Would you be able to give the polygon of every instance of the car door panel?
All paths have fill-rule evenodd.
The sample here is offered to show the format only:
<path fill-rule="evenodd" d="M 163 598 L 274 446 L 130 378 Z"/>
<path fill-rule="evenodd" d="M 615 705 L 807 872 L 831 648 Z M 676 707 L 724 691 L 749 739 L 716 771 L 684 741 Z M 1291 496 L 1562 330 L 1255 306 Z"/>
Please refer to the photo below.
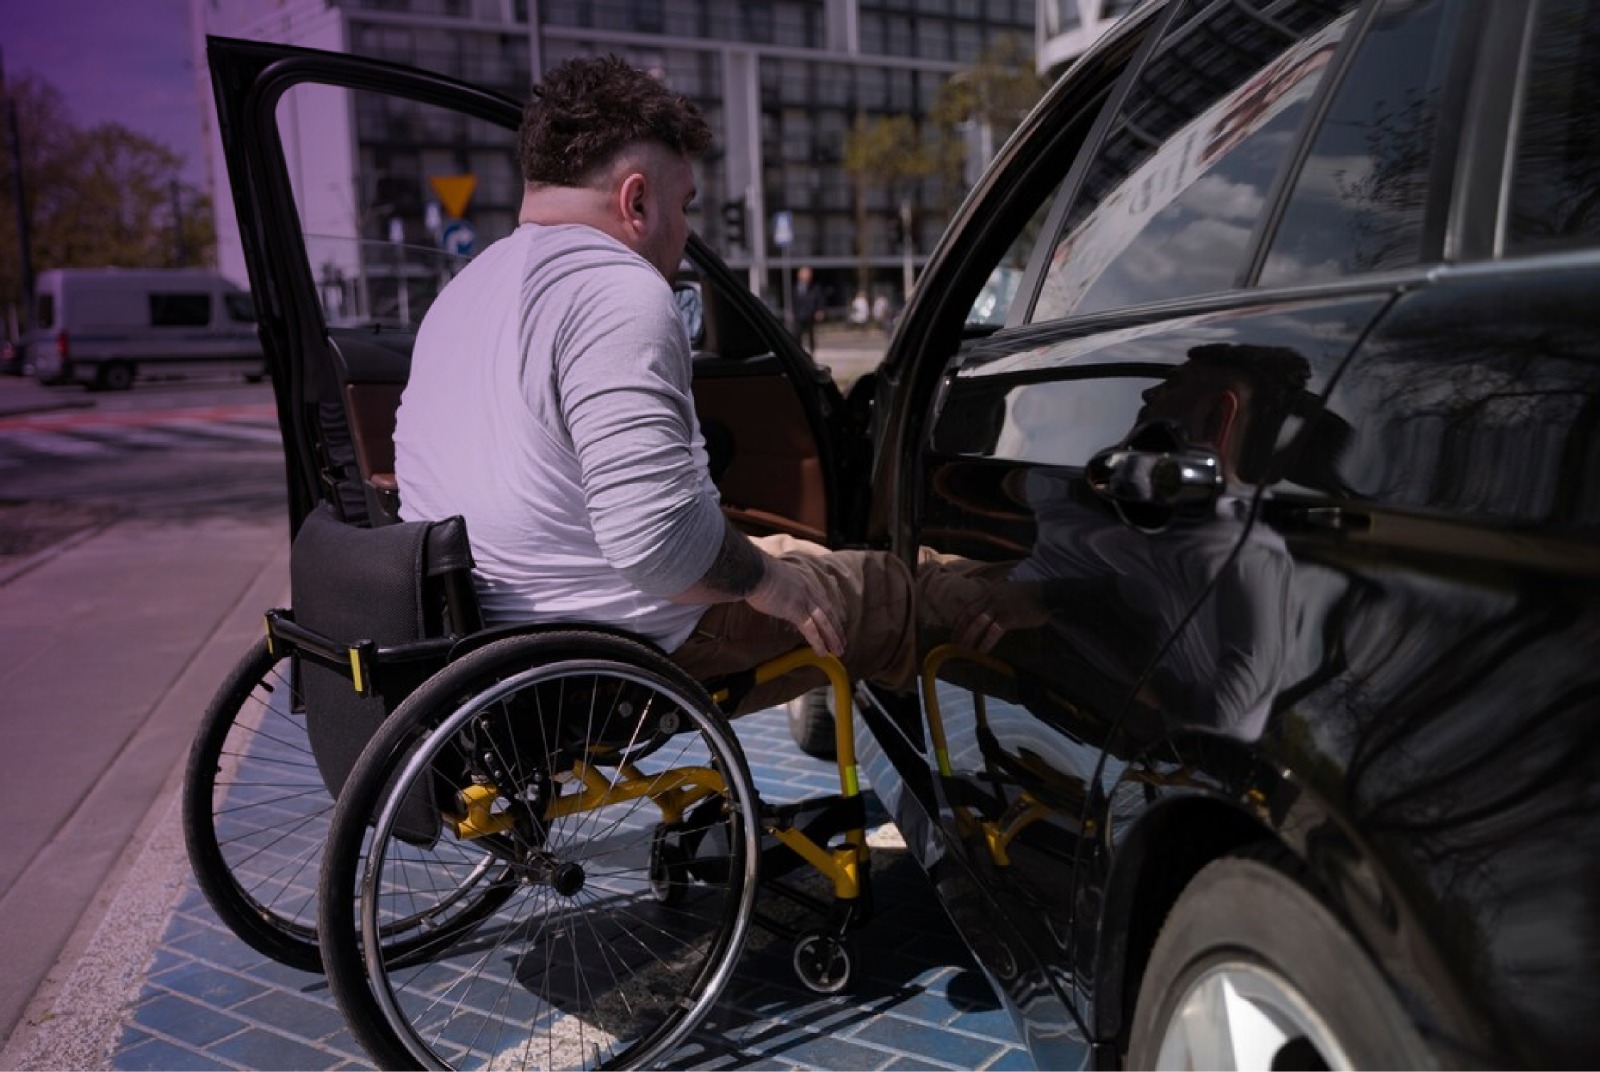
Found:
<path fill-rule="evenodd" d="M 740 528 L 754 535 L 782 533 L 825 544 L 829 541 L 829 511 L 823 459 L 793 387 L 775 360 L 736 361 L 704 357 L 696 359 L 693 389 L 695 405 L 724 511 Z"/>
<path fill-rule="evenodd" d="M 1600 896 L 1573 847 L 1600 845 L 1600 821 L 1591 805 L 1600 696 L 1600 560 L 1593 541 L 1600 515 L 1591 469 L 1600 447 L 1600 322 L 1591 299 L 1600 271 L 1592 258 L 1442 272 L 1434 285 L 1401 298 L 1348 365 L 1327 404 L 1351 429 L 1320 487 L 1286 485 L 1262 516 L 1291 550 L 1306 626 L 1293 634 L 1273 750 L 1305 777 L 1304 793 L 1341 802 L 1344 827 L 1362 830 L 1360 858 L 1376 860 L 1363 884 L 1349 875 L 1352 853 L 1326 852 L 1330 820 L 1292 831 L 1333 889 L 1377 888 L 1356 902 L 1382 908 L 1350 915 L 1372 948 L 1390 952 L 1389 968 L 1458 1052 L 1483 1054 L 1500 1024 L 1516 1023 L 1512 1063 L 1582 1064 L 1595 1039 L 1579 1011 L 1600 1003 L 1594 971 L 1570 950 L 1600 943 Z M 1495 927 L 1478 924 L 1492 903 Z"/>
<path fill-rule="evenodd" d="M 924 641 L 934 683 L 924 700 L 944 747 L 940 827 L 973 882 L 1008 902 L 1011 926 L 1028 937 L 1022 947 L 1068 1006 L 1083 1014 L 1096 967 L 1099 914 L 1076 902 L 1068 890 L 1095 887 L 1079 871 L 1104 867 L 1100 836 L 1108 824 L 1120 832 L 1146 802 L 1116 796 L 1121 815 L 1106 813 L 1116 784 L 1145 770 L 1140 758 L 1176 732 L 1257 737 L 1283 661 L 1282 634 L 1288 627 L 1286 556 L 1279 541 L 1252 532 L 1251 491 L 1303 449 L 1317 420 L 1318 397 L 1390 294 L 1383 289 L 1320 301 L 1280 301 L 1159 319 L 1116 331 L 1086 334 L 1061 326 L 999 333 L 971 347 L 945 385 L 926 452 L 921 532 L 935 566 L 923 573 L 935 623 Z M 1123 443 L 1161 412 L 1186 412 L 1168 397 L 1181 380 L 1198 399 L 1219 387 L 1189 379 L 1223 359 L 1288 367 L 1293 390 L 1255 398 L 1249 435 L 1228 443 L 1229 493 L 1197 514 L 1161 516 L 1145 504 L 1109 501 L 1092 489 L 1086 474 L 1098 452 Z M 985 592 L 1025 594 L 1032 614 L 983 655 L 940 648 L 941 600 L 957 610 Z"/>

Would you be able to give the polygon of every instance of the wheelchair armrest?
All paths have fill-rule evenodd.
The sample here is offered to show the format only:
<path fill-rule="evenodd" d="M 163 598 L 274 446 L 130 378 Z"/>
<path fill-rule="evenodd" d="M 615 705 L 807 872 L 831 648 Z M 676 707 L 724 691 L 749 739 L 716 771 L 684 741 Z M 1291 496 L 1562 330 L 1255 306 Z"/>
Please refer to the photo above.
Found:
<path fill-rule="evenodd" d="M 290 610 L 274 609 L 266 613 L 268 643 L 274 652 L 284 651 L 313 659 L 320 664 L 339 672 L 351 680 L 355 692 L 364 698 L 380 695 L 379 676 L 384 665 L 425 661 L 444 663 L 453 645 L 461 638 L 454 636 L 431 638 L 385 646 L 363 639 L 350 643 L 337 641 L 297 624 Z"/>

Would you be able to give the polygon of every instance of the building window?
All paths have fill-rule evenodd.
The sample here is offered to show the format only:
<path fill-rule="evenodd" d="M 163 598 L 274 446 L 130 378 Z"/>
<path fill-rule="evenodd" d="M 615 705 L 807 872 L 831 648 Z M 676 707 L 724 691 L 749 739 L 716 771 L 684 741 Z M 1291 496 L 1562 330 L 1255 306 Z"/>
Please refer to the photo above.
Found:
<path fill-rule="evenodd" d="M 951 58 L 950 37 L 950 26 L 945 20 L 922 17 L 916 20 L 918 53 L 922 59 L 946 60 Z"/>
<path fill-rule="evenodd" d="M 1047 34 L 1052 36 L 1074 31 L 1081 28 L 1082 23 L 1077 0 L 1048 0 L 1044 5 Z"/>

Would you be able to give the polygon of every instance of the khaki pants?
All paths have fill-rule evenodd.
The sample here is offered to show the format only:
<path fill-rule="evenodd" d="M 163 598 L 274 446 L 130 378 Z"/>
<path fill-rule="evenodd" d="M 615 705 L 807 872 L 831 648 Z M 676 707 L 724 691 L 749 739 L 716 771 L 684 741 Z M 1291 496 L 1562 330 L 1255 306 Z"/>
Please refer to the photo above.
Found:
<path fill-rule="evenodd" d="M 867 680 L 892 690 L 912 687 L 916 671 L 916 633 L 912 575 L 904 564 L 886 553 L 854 550 L 830 551 L 820 545 L 778 534 L 754 540 L 764 551 L 816 576 L 832 594 L 841 613 L 845 647 L 843 662 L 853 682 Z M 788 623 L 761 613 L 741 601 L 713 605 L 708 608 L 690 637 L 669 657 L 699 680 L 747 671 L 771 659 L 807 645 L 797 630 Z M 755 689 L 737 705 L 740 714 L 782 703 L 828 681 L 819 669 L 807 667 Z"/>

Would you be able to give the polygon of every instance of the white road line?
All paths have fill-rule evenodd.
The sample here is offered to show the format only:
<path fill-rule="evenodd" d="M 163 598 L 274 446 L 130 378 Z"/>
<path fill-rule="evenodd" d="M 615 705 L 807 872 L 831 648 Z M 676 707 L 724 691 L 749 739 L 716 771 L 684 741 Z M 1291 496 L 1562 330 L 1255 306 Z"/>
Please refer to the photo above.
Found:
<path fill-rule="evenodd" d="M 212 422 L 185 419 L 163 423 L 160 427 L 164 429 L 180 429 L 188 433 L 207 437 L 263 443 L 281 443 L 281 433 L 276 425 L 261 425 L 248 423 Z"/>
<path fill-rule="evenodd" d="M 103 453 L 105 448 L 101 444 L 86 442 L 75 436 L 26 430 L 0 433 L 0 442 L 19 447 L 22 451 L 33 454 L 66 457 L 83 457 Z"/>

